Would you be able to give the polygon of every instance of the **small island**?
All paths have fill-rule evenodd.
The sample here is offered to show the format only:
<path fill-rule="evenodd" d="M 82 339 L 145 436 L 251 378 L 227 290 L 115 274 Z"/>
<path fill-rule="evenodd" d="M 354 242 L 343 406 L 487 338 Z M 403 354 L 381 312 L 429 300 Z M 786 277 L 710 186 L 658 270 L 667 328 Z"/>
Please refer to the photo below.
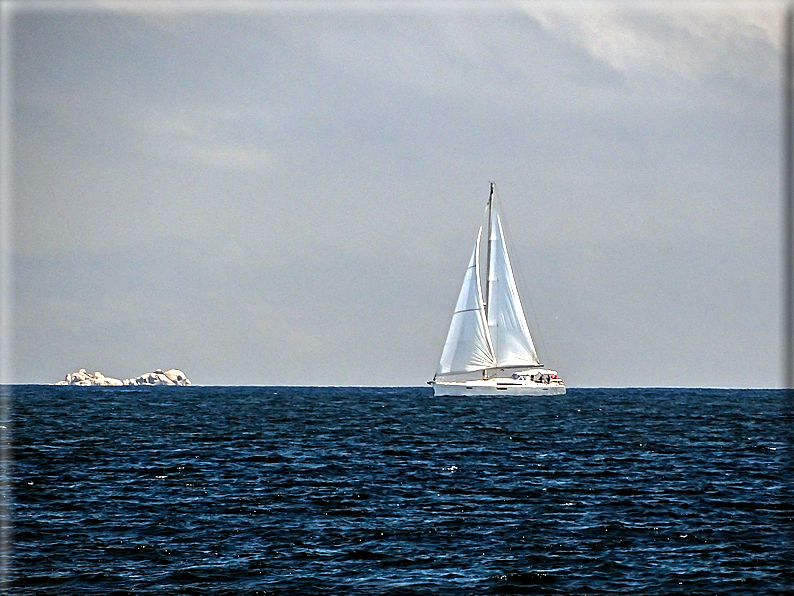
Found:
<path fill-rule="evenodd" d="M 171 369 L 164 371 L 160 369 L 131 378 L 121 380 L 116 378 L 104 376 L 101 372 L 89 373 L 84 369 L 80 369 L 76 372 L 67 374 L 64 379 L 54 384 L 59 385 L 95 386 L 156 385 L 187 386 L 192 384 L 183 371 L 176 369 Z"/>

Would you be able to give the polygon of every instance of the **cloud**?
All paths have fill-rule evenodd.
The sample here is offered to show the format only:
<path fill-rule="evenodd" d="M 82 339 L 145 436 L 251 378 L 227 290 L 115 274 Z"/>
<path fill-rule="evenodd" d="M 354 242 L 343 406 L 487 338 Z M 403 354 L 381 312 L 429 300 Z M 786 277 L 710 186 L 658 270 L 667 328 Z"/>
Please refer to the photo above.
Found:
<path fill-rule="evenodd" d="M 768 86 L 779 78 L 779 61 L 782 49 L 783 11 L 778 5 L 723 3 L 685 5 L 662 3 L 654 5 L 587 4 L 545 6 L 522 2 L 523 9 L 552 34 L 580 47 L 597 59 L 629 77 L 643 77 L 648 73 L 671 77 L 682 83 L 698 81 L 707 75 L 724 74 L 736 80 L 754 80 Z"/>
<path fill-rule="evenodd" d="M 165 106 L 150 107 L 138 116 L 128 119 L 128 125 L 135 131 L 137 151 L 150 155 L 152 159 L 177 161 L 187 165 L 210 167 L 228 171 L 245 171 L 268 170 L 275 167 L 274 156 L 268 147 L 273 118 L 259 109 L 252 109 L 244 106 L 214 105 L 183 105 L 171 107 Z"/>

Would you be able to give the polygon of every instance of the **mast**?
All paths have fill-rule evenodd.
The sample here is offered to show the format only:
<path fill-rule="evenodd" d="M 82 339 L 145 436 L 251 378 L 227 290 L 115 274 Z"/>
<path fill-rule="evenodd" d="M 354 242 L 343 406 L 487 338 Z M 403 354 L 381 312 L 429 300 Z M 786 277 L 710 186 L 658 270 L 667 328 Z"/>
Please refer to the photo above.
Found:
<path fill-rule="evenodd" d="M 491 253 L 492 231 L 492 206 L 494 191 L 494 183 L 490 182 L 490 193 L 487 207 L 488 211 L 488 234 L 487 238 L 486 267 L 486 286 L 484 306 L 485 314 L 487 321 L 489 307 L 490 295 L 490 287 Z"/>

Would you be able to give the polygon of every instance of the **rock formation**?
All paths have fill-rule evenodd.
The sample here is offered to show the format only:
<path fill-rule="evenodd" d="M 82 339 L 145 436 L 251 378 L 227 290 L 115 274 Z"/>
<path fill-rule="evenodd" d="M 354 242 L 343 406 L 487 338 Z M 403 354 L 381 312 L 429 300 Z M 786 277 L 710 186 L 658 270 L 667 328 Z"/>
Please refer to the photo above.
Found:
<path fill-rule="evenodd" d="M 125 379 L 121 382 L 125 385 L 190 385 L 191 383 L 183 372 L 177 369 L 171 369 L 164 371 L 157 368 L 154 372 L 146 373 L 135 378 Z"/>
<path fill-rule="evenodd" d="M 166 371 L 159 369 L 149 373 L 145 373 L 137 377 L 120 380 L 115 378 L 104 376 L 101 372 L 87 373 L 85 369 L 80 369 L 79 371 L 67 374 L 64 380 L 55 383 L 58 385 L 69 385 L 92 386 L 98 385 L 107 386 L 138 385 L 178 385 L 182 386 L 191 385 L 190 381 L 182 371 L 177 369 L 170 369 Z"/>

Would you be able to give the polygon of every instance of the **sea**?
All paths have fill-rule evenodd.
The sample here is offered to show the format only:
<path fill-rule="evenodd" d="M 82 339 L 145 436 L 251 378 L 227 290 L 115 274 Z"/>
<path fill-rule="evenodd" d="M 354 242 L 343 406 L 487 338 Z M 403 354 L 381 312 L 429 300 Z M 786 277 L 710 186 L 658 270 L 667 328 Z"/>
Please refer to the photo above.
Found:
<path fill-rule="evenodd" d="M 10 593 L 21 595 L 495 595 L 526 594 L 781 595 L 794 593 L 791 397 L 781 390 L 677 389 L 570 389 L 565 396 L 434 398 L 430 388 L 286 387 L 81 387 L 37 385 L 11 387 L 11 549 L 7 573 Z"/>

